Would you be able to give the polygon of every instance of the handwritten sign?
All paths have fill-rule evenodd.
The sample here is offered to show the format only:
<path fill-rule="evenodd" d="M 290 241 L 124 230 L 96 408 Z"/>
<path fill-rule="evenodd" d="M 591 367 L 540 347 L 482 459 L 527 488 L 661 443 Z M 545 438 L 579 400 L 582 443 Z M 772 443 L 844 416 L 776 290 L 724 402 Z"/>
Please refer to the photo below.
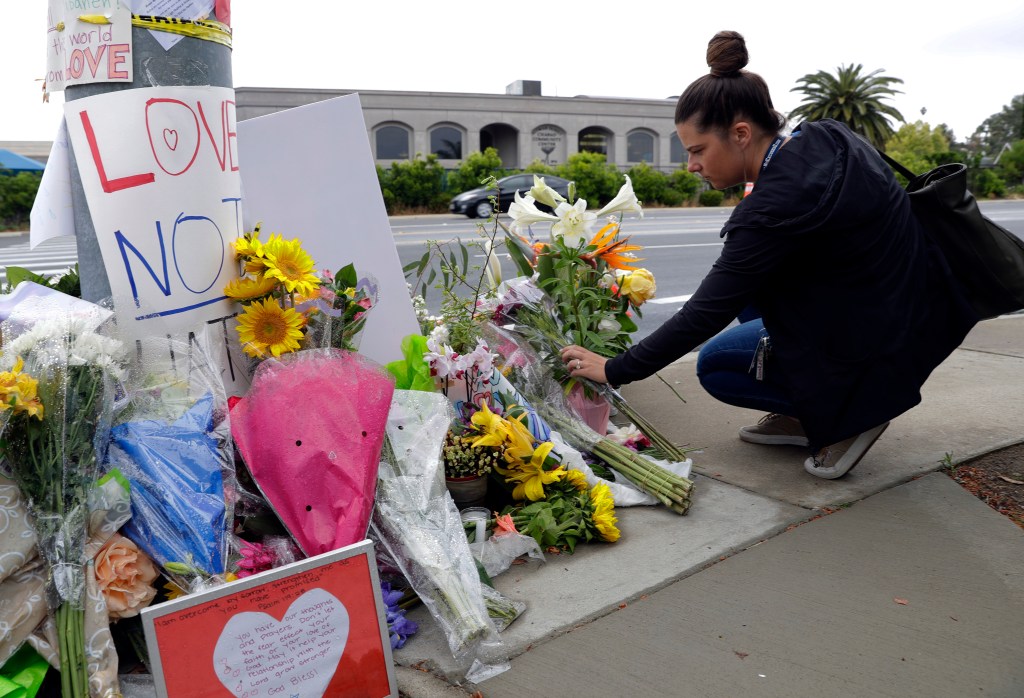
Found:
<path fill-rule="evenodd" d="M 283 698 L 333 696 L 397 696 L 390 646 L 371 542 L 363 542 L 206 591 L 142 610 L 142 619 L 159 696 L 258 698 L 279 696 Z"/>
<path fill-rule="evenodd" d="M 238 161 L 233 89 L 218 87 L 156 87 L 117 91 L 64 103 L 65 119 L 110 286 L 120 329 L 129 339 L 168 335 L 190 342 L 208 326 L 224 333 L 238 308 L 222 293 L 227 283 L 239 275 L 229 244 L 241 234 L 241 186 Z M 241 374 L 230 362 L 230 354 L 225 348 L 222 378 L 230 391 Z"/>
<path fill-rule="evenodd" d="M 49 0 L 47 34 L 47 66 L 46 89 L 51 92 L 64 90 L 65 86 L 105 82 L 133 82 L 131 27 L 131 12 L 121 0 Z"/>

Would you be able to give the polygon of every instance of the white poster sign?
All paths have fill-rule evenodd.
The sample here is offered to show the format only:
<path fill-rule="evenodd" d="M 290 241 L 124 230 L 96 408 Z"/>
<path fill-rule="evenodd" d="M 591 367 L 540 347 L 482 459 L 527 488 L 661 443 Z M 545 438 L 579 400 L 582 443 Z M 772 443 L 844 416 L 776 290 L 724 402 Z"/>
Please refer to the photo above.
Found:
<path fill-rule="evenodd" d="M 245 165 L 242 177 L 246 200 L 244 215 L 246 231 L 261 222 L 264 236 L 275 231 L 286 239 L 299 238 L 320 269 L 336 271 L 351 261 L 361 276 L 372 275 L 379 282 L 379 302 L 369 314 L 360 344 L 360 353 L 382 364 L 401 358 L 400 344 L 402 337 L 419 331 L 378 182 L 358 95 L 348 95 L 240 122 L 238 126 L 239 153 Z"/>
<path fill-rule="evenodd" d="M 230 244 L 241 231 L 241 189 L 236 142 L 234 91 L 228 87 L 156 87 L 118 91 L 64 103 L 68 131 L 113 296 L 119 327 L 127 338 L 170 335 L 188 341 L 208 326 L 226 327 L 238 307 L 223 294 L 225 286 L 239 275 Z M 226 385 L 234 384 L 233 369 L 227 365 Z"/>
<path fill-rule="evenodd" d="M 131 27 L 131 11 L 121 0 L 49 0 L 47 34 L 46 90 L 52 92 L 63 90 L 66 86 L 105 82 L 133 82 Z"/>

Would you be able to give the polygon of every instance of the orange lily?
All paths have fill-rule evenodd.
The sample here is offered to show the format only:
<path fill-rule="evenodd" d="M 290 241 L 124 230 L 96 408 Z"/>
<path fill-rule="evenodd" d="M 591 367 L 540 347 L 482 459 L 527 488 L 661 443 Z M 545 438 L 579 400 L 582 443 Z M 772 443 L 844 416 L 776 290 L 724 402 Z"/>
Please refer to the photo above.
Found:
<path fill-rule="evenodd" d="M 642 249 L 642 245 L 628 245 L 628 237 L 621 240 L 616 240 L 619 229 L 618 223 L 609 223 L 598 231 L 588 245 L 596 247 L 596 249 L 579 256 L 596 267 L 596 259 L 600 258 L 611 268 L 631 271 L 636 269 L 633 263 L 640 261 L 644 258 L 638 258 L 625 254 L 630 252 Z"/>

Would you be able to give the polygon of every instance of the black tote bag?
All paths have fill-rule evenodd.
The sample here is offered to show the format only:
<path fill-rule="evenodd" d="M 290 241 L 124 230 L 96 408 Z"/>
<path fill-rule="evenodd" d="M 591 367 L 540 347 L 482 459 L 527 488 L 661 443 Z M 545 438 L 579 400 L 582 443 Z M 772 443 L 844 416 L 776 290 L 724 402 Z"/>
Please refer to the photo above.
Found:
<path fill-rule="evenodd" d="M 1024 241 L 981 214 L 974 196 L 967 190 L 967 166 L 959 163 L 943 165 L 917 176 L 884 153 L 880 153 L 884 160 L 910 180 L 907 186 L 913 212 L 925 230 L 941 248 L 955 277 L 961 282 L 969 301 L 982 320 L 1024 308 Z"/>

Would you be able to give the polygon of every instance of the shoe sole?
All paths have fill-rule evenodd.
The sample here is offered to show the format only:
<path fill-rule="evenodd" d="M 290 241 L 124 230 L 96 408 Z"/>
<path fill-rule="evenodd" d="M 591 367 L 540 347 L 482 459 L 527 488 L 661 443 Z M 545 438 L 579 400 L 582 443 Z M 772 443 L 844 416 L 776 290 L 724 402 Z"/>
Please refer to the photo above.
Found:
<path fill-rule="evenodd" d="M 859 435 L 844 455 L 839 460 L 834 468 L 827 470 L 815 467 L 813 457 L 805 460 L 805 471 L 819 478 L 826 479 L 837 479 L 847 474 L 861 461 L 863 457 L 887 428 L 891 422 L 887 422 Z"/>
<path fill-rule="evenodd" d="M 745 432 L 741 430 L 738 437 L 745 442 L 763 445 L 789 445 L 806 447 L 810 445 L 806 437 L 778 435 L 768 435 Z"/>

